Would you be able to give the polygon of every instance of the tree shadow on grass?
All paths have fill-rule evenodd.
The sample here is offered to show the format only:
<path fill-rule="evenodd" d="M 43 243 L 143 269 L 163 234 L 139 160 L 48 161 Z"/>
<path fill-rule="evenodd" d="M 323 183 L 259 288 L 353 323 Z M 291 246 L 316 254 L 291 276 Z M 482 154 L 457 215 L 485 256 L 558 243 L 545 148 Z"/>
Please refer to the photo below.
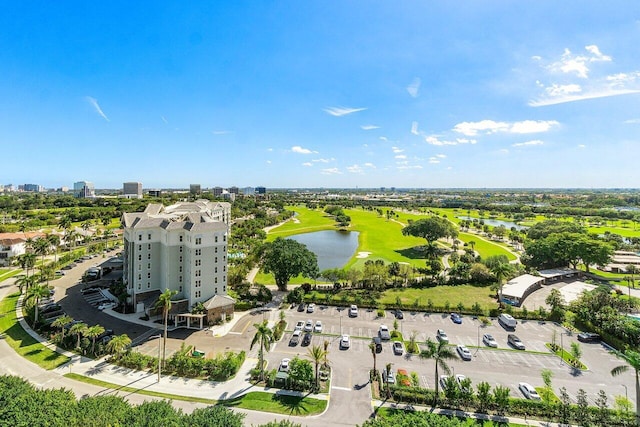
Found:
<path fill-rule="evenodd" d="M 303 402 L 304 398 L 303 396 L 292 396 L 288 395 L 274 394 L 272 400 L 286 408 L 288 413 L 291 415 L 303 415 L 308 413 L 309 411 Z"/>
<path fill-rule="evenodd" d="M 424 246 L 417 246 L 415 247 L 395 250 L 395 252 L 407 258 L 412 259 L 427 259 L 427 252 Z"/>

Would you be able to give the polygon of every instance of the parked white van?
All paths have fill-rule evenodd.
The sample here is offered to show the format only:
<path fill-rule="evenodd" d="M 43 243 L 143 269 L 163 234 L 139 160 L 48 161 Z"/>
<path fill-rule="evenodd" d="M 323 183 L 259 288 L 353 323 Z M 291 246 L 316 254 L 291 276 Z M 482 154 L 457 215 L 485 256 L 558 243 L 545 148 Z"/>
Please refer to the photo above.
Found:
<path fill-rule="evenodd" d="M 516 328 L 517 322 L 515 318 L 509 314 L 505 313 L 499 315 L 498 321 L 505 329 L 510 330 L 515 330 Z"/>

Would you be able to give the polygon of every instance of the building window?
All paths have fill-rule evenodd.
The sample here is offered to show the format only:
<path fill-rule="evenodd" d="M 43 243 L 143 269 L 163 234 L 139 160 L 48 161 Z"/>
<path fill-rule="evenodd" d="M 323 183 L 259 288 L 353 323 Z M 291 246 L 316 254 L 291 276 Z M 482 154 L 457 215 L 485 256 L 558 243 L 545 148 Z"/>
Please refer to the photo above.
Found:
<path fill-rule="evenodd" d="M 195 287 L 197 288 L 201 287 L 201 280 L 196 280 L 195 283 Z"/>
<path fill-rule="evenodd" d="M 150 282 L 147 282 L 147 287 L 149 290 L 150 286 Z"/>
<path fill-rule="evenodd" d="M 151 258 L 151 254 L 149 253 L 147 258 L 148 258 L 149 261 Z"/>
<path fill-rule="evenodd" d="M 141 241 L 142 239 L 142 235 L 140 235 L 142 234 L 138 235 L 138 240 Z"/>
<path fill-rule="evenodd" d="M 141 280 L 141 274 L 138 274 L 138 280 Z"/>
<path fill-rule="evenodd" d="M 138 264 L 138 270 L 141 270 L 142 267 L 141 264 Z"/>
<path fill-rule="evenodd" d="M 198 256 L 202 255 L 201 254 L 201 249 L 196 249 L 195 251 L 195 255 Z"/>
<path fill-rule="evenodd" d="M 202 238 L 198 237 L 195 238 L 195 243 L 196 245 L 200 245 L 202 242 Z"/>
<path fill-rule="evenodd" d="M 148 250 L 151 250 L 151 244 L 148 244 Z"/>
<path fill-rule="evenodd" d="M 216 266 L 214 269 L 214 273 L 217 273 L 218 272 L 218 268 Z"/>
<path fill-rule="evenodd" d="M 183 270 L 182 271 L 183 267 L 181 266 L 179 266 L 179 272 L 181 273 Z"/>
<path fill-rule="evenodd" d="M 140 253 L 138 256 L 138 260 L 141 261 L 142 257 L 142 256 Z"/>
<path fill-rule="evenodd" d="M 147 274 L 147 278 L 150 279 L 151 278 L 151 274 L 149 271 Z"/>
<path fill-rule="evenodd" d="M 218 251 L 218 247 L 215 247 L 215 250 L 214 250 L 216 254 Z"/>
<path fill-rule="evenodd" d="M 151 240 L 151 235 L 149 232 L 148 236 L 148 240 Z"/>
<path fill-rule="evenodd" d="M 142 245 L 138 245 L 138 250 L 141 251 L 142 249 Z"/>
<path fill-rule="evenodd" d="M 200 277 L 201 275 L 201 270 L 196 270 L 195 273 L 195 277 Z"/>
<path fill-rule="evenodd" d="M 183 249 L 183 248 L 181 245 L 179 248 L 179 252 L 182 253 Z"/>
<path fill-rule="evenodd" d="M 215 258 L 214 262 L 217 263 L 218 261 L 218 257 L 215 257 Z"/>
<path fill-rule="evenodd" d="M 151 264 L 149 262 L 147 265 L 147 269 L 150 269 L 151 268 Z"/>
<path fill-rule="evenodd" d="M 218 237 L 216 234 L 215 239 L 215 243 L 219 242 L 218 241 Z"/>
<path fill-rule="evenodd" d="M 201 261 L 202 260 L 198 259 L 196 260 L 195 261 L 195 266 L 199 266 L 201 265 Z"/>
<path fill-rule="evenodd" d="M 179 283 L 182 283 L 182 276 L 179 276 Z"/>
<path fill-rule="evenodd" d="M 226 255 L 224 255 L 223 258 L 223 262 L 226 262 Z"/>
<path fill-rule="evenodd" d="M 138 286 L 138 290 L 141 290 L 141 284 L 139 281 Z"/>
<path fill-rule="evenodd" d="M 218 279 L 216 276 L 214 279 L 214 283 L 218 283 Z"/>
<path fill-rule="evenodd" d="M 201 294 L 201 291 L 196 291 L 195 293 L 195 297 L 198 298 L 200 298 Z"/>
<path fill-rule="evenodd" d="M 179 262 L 182 262 L 183 261 L 183 257 L 181 256 L 179 256 Z"/>
<path fill-rule="evenodd" d="M 223 235 L 223 241 L 226 242 L 226 235 Z"/>
<path fill-rule="evenodd" d="M 181 234 L 179 237 L 179 242 L 183 242 L 183 237 Z"/>
<path fill-rule="evenodd" d="M 226 292 L 226 286 L 223 286 L 223 292 Z"/>
<path fill-rule="evenodd" d="M 183 291 L 183 287 L 181 286 L 179 286 L 179 292 L 182 292 Z"/>
<path fill-rule="evenodd" d="M 223 265 L 223 272 L 226 272 L 226 265 Z"/>
<path fill-rule="evenodd" d="M 223 275 L 222 279 L 224 280 L 222 281 L 226 283 L 226 275 Z"/>
<path fill-rule="evenodd" d="M 215 294 L 218 294 L 218 289 L 216 286 L 215 290 Z"/>

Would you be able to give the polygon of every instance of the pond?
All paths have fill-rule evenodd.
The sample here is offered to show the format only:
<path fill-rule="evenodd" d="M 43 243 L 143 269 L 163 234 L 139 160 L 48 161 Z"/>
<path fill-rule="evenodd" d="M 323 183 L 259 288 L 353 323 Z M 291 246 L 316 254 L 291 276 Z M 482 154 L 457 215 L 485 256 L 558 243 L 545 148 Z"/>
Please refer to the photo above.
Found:
<path fill-rule="evenodd" d="M 318 259 L 318 266 L 320 271 L 335 268 L 342 268 L 354 254 L 358 247 L 358 232 L 326 230 L 311 233 L 307 233 L 290 236 L 288 238 L 306 245 L 309 250 L 315 253 Z"/>
<path fill-rule="evenodd" d="M 529 228 L 529 227 L 517 224 L 513 222 L 493 219 L 481 219 L 485 224 L 493 227 L 503 225 L 509 230 L 513 227 L 517 230 L 525 230 Z M 461 216 L 457 219 L 466 220 L 470 220 L 472 221 L 479 219 L 467 216 Z"/>

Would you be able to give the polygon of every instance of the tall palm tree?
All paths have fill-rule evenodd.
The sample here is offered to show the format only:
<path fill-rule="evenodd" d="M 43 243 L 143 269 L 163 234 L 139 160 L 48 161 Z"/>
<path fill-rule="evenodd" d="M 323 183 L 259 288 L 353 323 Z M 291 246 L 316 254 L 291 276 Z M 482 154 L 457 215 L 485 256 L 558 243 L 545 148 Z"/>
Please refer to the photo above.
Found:
<path fill-rule="evenodd" d="M 105 328 L 103 326 L 99 325 L 95 325 L 88 328 L 84 335 L 92 340 L 92 353 L 95 354 L 95 344 L 96 338 L 105 332 Z"/>
<path fill-rule="evenodd" d="M 21 295 L 26 288 L 27 291 L 36 284 L 36 277 L 32 275 L 33 276 L 23 275 L 19 275 L 15 283 L 19 288 Z"/>
<path fill-rule="evenodd" d="M 172 305 L 171 298 L 178 292 L 168 289 L 167 289 L 160 295 L 155 307 L 157 308 L 161 308 L 163 313 L 164 329 L 163 341 L 162 366 L 164 367 L 166 355 L 167 327 L 168 329 L 168 315 L 171 309 Z"/>
<path fill-rule="evenodd" d="M 376 347 L 375 343 L 371 342 L 369 345 L 369 350 L 370 348 L 373 359 L 373 373 L 375 376 L 377 372 L 376 363 L 377 358 Z"/>
<path fill-rule="evenodd" d="M 637 425 L 640 425 L 640 378 L 639 374 L 640 370 L 640 353 L 632 350 L 626 350 L 626 351 L 616 353 L 627 361 L 628 365 L 621 365 L 614 368 L 610 371 L 612 376 L 617 376 L 628 371 L 630 367 L 634 369 L 635 373 L 636 409 L 636 421 Z"/>
<path fill-rule="evenodd" d="M 37 238 L 39 239 L 35 240 L 33 246 L 35 254 L 40 255 L 41 257 L 41 264 L 44 264 L 44 259 L 48 252 L 49 252 L 49 248 L 50 246 L 48 240 L 45 238 Z"/>
<path fill-rule="evenodd" d="M 264 351 L 269 351 L 270 346 L 273 341 L 273 331 L 267 325 L 267 320 L 261 323 L 257 323 L 253 325 L 256 329 L 256 333 L 254 336 L 249 349 L 253 349 L 254 345 L 259 342 L 259 349 L 258 353 L 259 359 L 259 364 L 261 375 L 261 380 L 264 380 Z"/>
<path fill-rule="evenodd" d="M 434 407 L 437 403 L 439 392 L 439 371 L 440 367 L 447 375 L 450 375 L 451 371 L 447 363 L 448 360 L 451 360 L 456 358 L 454 351 L 449 346 L 447 342 L 443 341 L 434 342 L 430 339 L 426 340 L 427 349 L 420 352 L 419 357 L 422 359 L 433 359 L 435 362 L 435 384 Z"/>
<path fill-rule="evenodd" d="M 52 322 L 51 326 L 54 328 L 59 328 L 61 331 L 61 341 L 64 341 L 65 327 L 72 322 L 73 322 L 73 318 L 65 314 L 65 315 L 59 317 Z"/>
<path fill-rule="evenodd" d="M 324 355 L 323 366 L 326 368 L 328 368 L 329 364 L 328 360 L 329 348 L 330 343 L 329 340 L 324 340 L 323 345 Z"/>
<path fill-rule="evenodd" d="M 315 384 L 316 390 L 319 389 L 318 375 L 319 367 L 320 362 L 324 359 L 324 351 L 322 347 L 318 345 L 315 345 L 308 349 L 308 357 L 314 362 L 315 368 Z"/>
<path fill-rule="evenodd" d="M 65 241 L 70 252 L 74 249 L 79 235 L 78 234 L 75 230 L 70 230 L 66 233 L 65 237 Z"/>
<path fill-rule="evenodd" d="M 106 345 L 106 349 L 111 355 L 112 353 L 117 359 L 123 351 L 131 345 L 131 339 L 126 334 L 122 334 L 113 337 Z"/>
<path fill-rule="evenodd" d="M 504 279 L 510 275 L 512 271 L 512 267 L 510 264 L 502 262 L 503 263 L 497 263 L 491 267 L 491 271 L 496 277 L 498 288 L 498 300 L 499 306 L 502 306 L 502 291 L 504 283 Z"/>
<path fill-rule="evenodd" d="M 625 267 L 625 271 L 629 274 L 631 278 L 630 283 L 629 283 L 631 287 L 635 288 L 635 279 L 634 275 L 638 273 L 639 270 L 637 265 L 630 264 Z"/>
<path fill-rule="evenodd" d="M 33 286 L 27 290 L 25 301 L 33 300 L 34 306 L 34 323 L 37 323 L 38 319 L 39 309 L 39 303 L 41 299 L 49 296 L 50 294 L 48 287 L 45 285 L 36 285 L 38 286 Z"/>
<path fill-rule="evenodd" d="M 49 234 L 46 238 L 49 244 L 53 249 L 54 253 L 54 261 L 57 265 L 57 259 L 58 251 L 60 244 L 61 240 L 59 235 L 55 234 Z"/>
<path fill-rule="evenodd" d="M 77 336 L 77 344 L 76 348 L 80 349 L 81 342 L 81 338 L 88 330 L 88 326 L 85 322 L 81 322 L 75 324 L 70 328 L 69 333 Z"/>

